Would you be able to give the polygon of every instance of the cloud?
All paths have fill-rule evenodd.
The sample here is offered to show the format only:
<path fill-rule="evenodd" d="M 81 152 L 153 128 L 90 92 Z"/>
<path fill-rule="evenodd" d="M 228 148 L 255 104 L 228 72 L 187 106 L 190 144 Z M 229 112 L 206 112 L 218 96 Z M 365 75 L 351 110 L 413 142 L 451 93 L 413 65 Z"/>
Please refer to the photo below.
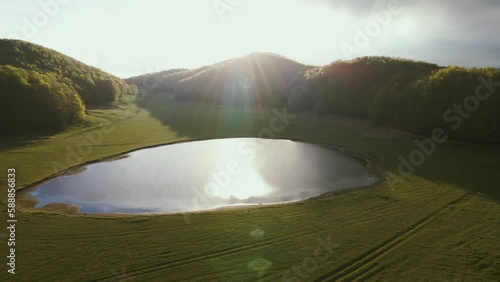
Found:
<path fill-rule="evenodd" d="M 379 55 L 408 58 L 433 62 L 442 65 L 482 66 L 487 65 L 500 66 L 500 38 L 497 34 L 500 26 L 500 0 L 471 1 L 467 0 L 398 0 L 307 0 L 245 1 L 227 14 L 225 22 L 220 20 L 212 6 L 213 0 L 184 0 L 170 1 L 150 0 L 147 4 L 130 0 L 109 0 L 104 4 L 96 0 L 84 1 L 73 1 L 45 27 L 31 41 L 57 50 L 90 64 L 95 64 L 95 58 L 103 53 L 108 55 L 100 68 L 118 75 L 141 74 L 156 66 L 161 69 L 176 67 L 197 67 L 255 51 L 273 52 L 282 54 L 307 64 L 327 64 L 338 59 L 348 59 L 360 56 Z M 346 57 L 340 48 L 343 43 L 354 45 L 357 32 L 365 29 L 367 23 L 374 20 L 372 13 L 381 11 L 394 2 L 400 2 L 401 12 L 392 15 L 390 24 L 384 27 L 378 35 L 371 38 L 366 49 Z M 12 37 L 13 33 L 21 34 L 23 16 L 30 18 L 38 8 L 37 4 L 28 5 L 21 1 L 0 1 L 0 27 L 0 37 Z"/>
<path fill-rule="evenodd" d="M 387 7 L 390 2 L 402 2 L 395 0 L 358 0 L 354 1 L 336 0 L 315 0 L 318 2 L 326 2 L 330 6 L 332 10 L 341 10 L 346 11 L 353 15 L 357 17 L 362 17 L 370 15 L 372 11 L 376 11 Z"/>
<path fill-rule="evenodd" d="M 500 37 L 497 30 L 500 26 L 500 1 L 494 0 L 473 1 L 461 0 L 450 0 L 446 1 L 424 0 L 418 1 L 400 0 L 402 12 L 393 18 L 391 24 L 379 38 L 374 38 L 370 51 L 375 52 L 366 52 L 362 55 L 383 55 L 403 57 L 429 61 L 444 65 L 483 66 L 500 66 Z M 355 18 L 359 25 L 372 19 L 371 11 L 379 11 L 387 6 L 390 1 L 381 0 L 377 1 L 371 0 L 353 1 L 331 0 L 318 0 L 329 4 L 332 9 L 342 9 L 348 11 Z M 406 20 L 412 22 L 413 28 L 402 34 L 396 34 L 396 31 L 404 30 L 401 25 Z M 390 42 L 384 45 L 376 43 L 377 41 Z"/>

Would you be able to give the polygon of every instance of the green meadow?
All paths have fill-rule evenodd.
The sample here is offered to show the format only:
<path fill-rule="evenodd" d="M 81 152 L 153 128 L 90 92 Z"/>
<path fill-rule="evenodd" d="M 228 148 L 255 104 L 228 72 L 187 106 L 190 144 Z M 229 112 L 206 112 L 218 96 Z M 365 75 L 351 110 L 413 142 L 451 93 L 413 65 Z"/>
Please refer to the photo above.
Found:
<path fill-rule="evenodd" d="M 128 95 L 109 108 L 87 109 L 88 122 L 54 135 L 47 133 L 2 137 L 0 144 L 0 186 L 7 187 L 7 168 L 15 168 L 17 189 L 16 258 L 15 276 L 7 273 L 5 264 L 8 253 L 6 224 L 7 196 L 3 192 L 1 198 L 3 221 L 0 252 L 5 261 L 0 281 L 403 281 L 496 281 L 500 276 L 500 190 L 500 146 L 449 142 L 437 145 L 434 153 L 409 176 L 398 176 L 399 156 L 407 157 L 416 149 L 415 136 L 405 135 L 394 138 L 367 135 L 363 130 L 339 125 L 312 115 L 302 115 L 290 120 L 283 131 L 274 133 L 273 138 L 290 138 L 337 145 L 375 160 L 385 171 L 386 180 L 373 187 L 328 194 L 321 197 L 288 204 L 271 205 L 185 214 L 147 215 L 83 215 L 64 205 L 55 205 L 42 209 L 32 208 L 33 202 L 23 194 L 23 190 L 72 167 L 118 155 L 141 148 L 182 141 L 214 138 L 258 136 L 261 129 L 267 128 L 274 114 L 272 108 L 251 109 L 170 100 L 160 95 L 151 95 L 144 98 Z"/>

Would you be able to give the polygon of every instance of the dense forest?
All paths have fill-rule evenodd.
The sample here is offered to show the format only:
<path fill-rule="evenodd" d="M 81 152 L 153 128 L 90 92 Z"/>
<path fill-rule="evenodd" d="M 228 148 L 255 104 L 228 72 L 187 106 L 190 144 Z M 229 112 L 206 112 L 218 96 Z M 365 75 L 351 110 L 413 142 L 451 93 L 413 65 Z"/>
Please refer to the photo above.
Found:
<path fill-rule="evenodd" d="M 500 95 L 496 89 L 500 84 L 500 70 L 493 68 L 466 68 L 453 66 L 443 67 L 429 63 L 384 57 L 364 57 L 349 61 L 337 61 L 322 67 L 308 66 L 278 55 L 269 53 L 256 53 L 195 69 L 174 69 L 130 78 L 125 81 L 50 49 L 23 41 L 13 40 L 0 40 L 0 128 L 4 134 L 16 131 L 28 131 L 40 129 L 60 130 L 85 118 L 85 107 L 89 105 L 106 105 L 125 94 L 137 94 L 137 86 L 148 93 L 163 93 L 180 100 L 239 106 L 255 105 L 273 107 L 287 107 L 290 112 L 314 111 L 319 115 L 338 115 L 366 119 L 375 124 L 390 124 L 413 133 L 428 135 L 437 127 L 443 128 L 451 138 L 470 141 L 493 142 L 500 141 Z"/>
<path fill-rule="evenodd" d="M 235 105 L 245 105 L 249 104 L 272 105 L 285 103 L 289 92 L 296 86 L 303 82 L 303 77 L 307 70 L 313 66 L 307 66 L 278 55 L 269 53 L 254 53 L 243 57 L 229 60 L 192 70 L 178 69 L 125 79 L 128 83 L 132 83 L 144 88 L 150 92 L 175 94 L 176 99 L 196 101 L 219 104 L 220 103 Z"/>
<path fill-rule="evenodd" d="M 437 127 L 444 129 L 447 135 L 451 138 L 470 141 L 500 141 L 500 95 L 488 81 L 497 82 L 496 87 L 500 86 L 500 70 L 492 68 L 467 68 L 453 66 L 443 67 L 422 62 L 382 57 L 365 57 L 346 62 L 335 62 L 330 65 L 310 70 L 305 76 L 306 87 L 313 97 L 315 112 L 326 113 L 367 119 L 376 124 L 390 124 L 411 132 L 427 136 Z"/>
<path fill-rule="evenodd" d="M 93 67 L 87 65 L 53 50 L 34 44 L 18 40 L 9 40 L 1 39 L 0 44 L 0 128 L 3 134 L 16 131 L 47 130 L 60 130 L 71 124 L 81 121 L 85 115 L 85 105 L 105 105 L 117 99 L 124 94 L 133 92 L 134 88 L 130 86 L 122 80 Z"/>
<path fill-rule="evenodd" d="M 21 69 L 9 66 L 0 66 L 0 89 L 2 89 L 2 100 L 0 104 L 0 112 L 1 120 L 0 124 L 2 132 L 7 131 L 21 131 L 42 129 L 57 130 L 63 129 L 68 125 L 82 120 L 85 114 L 85 108 L 81 99 L 74 89 L 63 83 L 60 83 L 55 75 L 51 73 L 41 74 L 35 71 Z"/>
<path fill-rule="evenodd" d="M 451 138 L 463 140 L 493 142 L 500 141 L 500 94 L 494 91 L 493 82 L 500 82 L 500 70 L 492 68 L 467 68 L 453 66 L 443 67 L 433 64 L 409 60 L 384 57 L 364 57 L 349 61 L 337 61 L 325 66 L 319 67 L 306 66 L 278 55 L 266 53 L 256 53 L 244 57 L 230 60 L 193 70 L 177 69 L 131 78 L 125 81 L 136 84 L 150 92 L 167 93 L 179 100 L 189 100 L 215 104 L 222 103 L 237 105 L 257 104 L 278 107 L 287 106 L 290 112 L 314 111 L 319 115 L 331 114 L 370 120 L 373 124 L 389 124 L 417 134 L 428 135 L 437 127 L 443 128 Z M 476 89 L 483 84 L 480 98 L 476 97 Z M 486 86 L 484 81 L 490 81 Z"/>

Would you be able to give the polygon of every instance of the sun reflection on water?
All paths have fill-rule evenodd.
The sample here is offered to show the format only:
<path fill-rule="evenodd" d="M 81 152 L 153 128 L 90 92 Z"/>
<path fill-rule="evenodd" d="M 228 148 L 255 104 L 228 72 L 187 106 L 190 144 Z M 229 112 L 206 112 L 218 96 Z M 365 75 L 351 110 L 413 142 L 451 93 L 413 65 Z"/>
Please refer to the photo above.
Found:
<path fill-rule="evenodd" d="M 255 159 L 254 155 L 249 153 L 243 149 L 257 147 L 248 140 L 241 139 L 239 140 L 224 140 L 220 146 L 218 155 L 215 166 L 216 170 L 211 176 L 207 185 L 211 185 L 215 189 L 211 189 L 213 196 L 219 197 L 227 199 L 235 198 L 239 200 L 243 200 L 255 197 L 261 197 L 272 193 L 273 189 L 261 176 L 257 168 L 258 159 Z"/>

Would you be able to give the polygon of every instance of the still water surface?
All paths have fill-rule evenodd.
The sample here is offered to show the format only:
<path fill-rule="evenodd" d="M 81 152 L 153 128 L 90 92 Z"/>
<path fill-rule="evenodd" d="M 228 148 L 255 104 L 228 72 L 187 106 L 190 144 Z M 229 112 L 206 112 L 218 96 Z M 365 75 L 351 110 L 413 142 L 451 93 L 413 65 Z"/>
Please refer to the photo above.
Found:
<path fill-rule="evenodd" d="M 324 146 L 286 140 L 268 140 L 253 138 L 232 138 L 182 143 L 140 150 L 130 153 L 124 158 L 92 164 L 72 174 L 58 177 L 44 183 L 29 193 L 39 201 L 37 208 L 52 203 L 64 203 L 79 206 L 81 213 L 115 213 L 176 212 L 206 210 L 225 206 L 284 202 L 314 197 L 327 192 L 369 185 L 377 181 L 379 177 L 367 169 L 365 163 L 358 159 Z"/>

